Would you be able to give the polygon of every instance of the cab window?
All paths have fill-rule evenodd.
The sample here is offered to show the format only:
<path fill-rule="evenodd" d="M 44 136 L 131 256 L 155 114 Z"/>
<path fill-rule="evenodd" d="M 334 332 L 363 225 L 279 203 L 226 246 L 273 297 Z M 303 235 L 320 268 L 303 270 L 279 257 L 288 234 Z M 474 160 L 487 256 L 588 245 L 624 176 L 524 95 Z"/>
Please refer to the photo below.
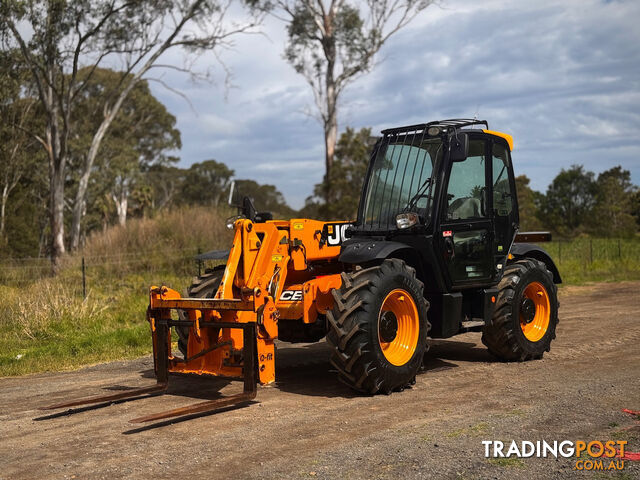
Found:
<path fill-rule="evenodd" d="M 495 216 L 505 217 L 510 215 L 513 209 L 512 193 L 509 181 L 509 156 L 506 147 L 500 144 L 494 143 L 492 149 L 493 163 L 492 167 L 493 175 L 493 207 Z"/>
<path fill-rule="evenodd" d="M 470 140 L 469 145 L 469 156 L 463 161 L 452 163 L 447 192 L 447 207 L 446 220 L 458 220 L 487 217 L 485 205 L 486 204 L 485 171 L 486 160 L 485 155 L 485 142 L 481 140 Z"/>

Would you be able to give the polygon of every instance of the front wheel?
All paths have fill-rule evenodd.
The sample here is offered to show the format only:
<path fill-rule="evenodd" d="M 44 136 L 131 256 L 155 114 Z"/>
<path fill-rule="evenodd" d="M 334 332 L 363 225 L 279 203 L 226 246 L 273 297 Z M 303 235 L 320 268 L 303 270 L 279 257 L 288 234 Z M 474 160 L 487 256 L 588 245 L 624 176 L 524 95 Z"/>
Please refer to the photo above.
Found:
<path fill-rule="evenodd" d="M 399 259 L 387 259 L 381 265 L 342 274 L 343 283 L 341 288 L 333 291 L 334 307 L 326 313 L 329 329 L 326 340 L 333 348 L 331 363 L 338 371 L 339 377 L 342 381 L 358 391 L 374 394 L 381 391 L 387 393 L 404 387 L 413 381 L 422 363 L 427 346 L 427 335 L 430 324 L 427 319 L 428 304 L 423 295 L 423 284 L 416 277 L 415 270 Z"/>
<path fill-rule="evenodd" d="M 498 286 L 499 291 L 491 324 L 484 327 L 482 340 L 492 354 L 504 361 L 523 361 L 542 358 L 544 352 L 549 352 L 551 342 L 556 336 L 555 332 L 558 319 L 557 287 L 553 282 L 553 276 L 544 263 L 534 259 L 522 259 L 506 266 L 503 277 Z"/>

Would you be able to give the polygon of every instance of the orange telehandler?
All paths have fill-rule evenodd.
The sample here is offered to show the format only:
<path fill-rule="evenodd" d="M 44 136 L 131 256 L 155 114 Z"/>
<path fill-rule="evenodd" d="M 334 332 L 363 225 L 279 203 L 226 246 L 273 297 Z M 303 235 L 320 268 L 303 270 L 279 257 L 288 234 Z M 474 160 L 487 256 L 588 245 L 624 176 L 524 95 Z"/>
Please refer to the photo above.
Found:
<path fill-rule="evenodd" d="M 267 384 L 275 381 L 276 367 L 275 339 L 292 342 L 313 342 L 325 338 L 332 349 L 330 361 L 341 380 L 360 392 L 371 393 L 397 391 L 414 382 L 427 348 L 427 337 L 444 338 L 470 331 L 482 331 L 482 339 L 492 353 L 501 360 L 520 361 L 540 358 L 550 347 L 558 320 L 557 284 L 562 280 L 548 253 L 527 241 L 539 242 L 551 239 L 546 232 L 519 233 L 517 200 L 511 154 L 513 147 L 511 136 L 490 130 L 486 121 L 455 119 L 384 130 L 372 153 L 356 221 L 323 222 L 309 219 L 272 220 L 269 213 L 257 213 L 250 199 L 245 197 L 239 215 L 228 221 L 235 234 L 229 252 L 211 252 L 202 258 L 227 259 L 226 265 L 209 270 L 193 281 L 186 298 L 167 286 L 151 286 L 147 318 L 151 327 L 157 385 L 116 394 L 89 398 L 53 405 L 49 409 L 108 402 L 166 391 L 170 372 L 243 379 L 244 393 L 131 420 L 143 422 L 215 410 L 222 407 L 247 403 L 256 396 L 256 383 Z M 180 352 L 172 352 L 172 331 Z"/>

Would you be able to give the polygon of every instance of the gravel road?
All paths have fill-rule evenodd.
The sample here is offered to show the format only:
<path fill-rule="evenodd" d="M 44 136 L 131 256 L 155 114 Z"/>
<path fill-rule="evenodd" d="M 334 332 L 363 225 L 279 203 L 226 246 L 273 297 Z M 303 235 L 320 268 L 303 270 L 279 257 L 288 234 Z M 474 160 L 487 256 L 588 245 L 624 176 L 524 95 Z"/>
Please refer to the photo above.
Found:
<path fill-rule="evenodd" d="M 45 418 L 37 407 L 70 398 L 154 383 L 151 358 L 97 365 L 77 371 L 0 379 L 0 479 L 83 478 L 97 479 L 198 478 L 221 479 L 270 478 L 338 478 L 342 479 L 397 478 L 493 478 L 502 479 L 573 478 L 640 479 L 640 461 L 626 461 L 622 472 L 575 470 L 576 458 L 486 459 L 482 440 L 518 441 L 557 440 L 628 440 L 627 451 L 640 452 L 640 418 L 622 412 L 623 408 L 640 411 L 640 281 L 562 288 L 560 295 L 560 322 L 552 349 L 542 360 L 525 363 L 502 363 L 494 361 L 481 343 L 479 333 L 468 333 L 449 340 L 433 341 L 415 386 L 403 392 L 371 397 L 355 395 L 338 381 L 329 364 L 327 344 L 281 345 L 277 353 L 278 379 L 275 385 L 259 388 L 257 401 L 246 407 L 215 414 L 143 426 L 128 423 L 132 418 L 240 391 L 240 383 L 172 376 L 169 394 L 78 411 L 73 414 Z"/>

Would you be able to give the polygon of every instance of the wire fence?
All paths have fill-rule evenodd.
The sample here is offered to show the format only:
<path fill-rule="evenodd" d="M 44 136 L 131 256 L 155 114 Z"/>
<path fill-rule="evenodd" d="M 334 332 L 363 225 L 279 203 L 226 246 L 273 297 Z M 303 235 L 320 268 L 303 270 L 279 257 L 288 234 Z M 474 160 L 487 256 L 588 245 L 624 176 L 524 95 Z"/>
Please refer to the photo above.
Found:
<path fill-rule="evenodd" d="M 625 239 L 617 238 L 590 238 L 586 237 L 569 240 L 556 240 L 552 242 L 540 244 L 554 259 L 559 265 L 570 262 L 578 262 L 588 265 L 603 261 L 608 262 L 625 261 L 629 260 L 637 262 L 640 258 L 640 239 L 636 238 Z"/>
<path fill-rule="evenodd" d="M 201 253 L 202 249 L 187 248 L 179 250 L 132 252 L 98 255 L 76 256 L 69 256 L 62 259 L 60 281 L 66 284 L 73 283 L 81 287 L 85 297 L 88 284 L 107 278 L 122 278 L 131 274 L 161 274 L 170 273 L 175 276 L 196 275 L 202 273 L 207 266 L 212 266 L 214 262 L 197 260 L 196 256 Z M 0 285 L 11 286 L 24 286 L 52 276 L 52 266 L 50 258 L 21 258 L 4 260 L 0 261 Z"/>
<path fill-rule="evenodd" d="M 103 278 L 124 277 L 131 274 L 172 274 L 178 276 L 187 276 L 199 274 L 206 268 L 222 262 L 203 262 L 196 260 L 196 256 L 201 253 L 201 249 L 187 248 L 183 249 L 160 250 L 116 253 L 107 253 L 99 255 L 69 256 L 62 260 L 63 282 L 73 282 L 76 287 L 82 286 L 85 293 L 91 281 L 95 282 Z M 591 270 L 612 271 L 619 269 L 632 270 L 637 269 L 640 273 L 640 239 L 596 238 L 579 238 L 570 240 L 556 240 L 552 242 L 540 244 L 551 256 L 561 272 L 566 271 L 581 271 L 586 272 Z M 0 261 L 0 285 L 13 286 L 21 286 L 33 283 L 39 279 L 50 277 L 52 269 L 50 258 L 19 258 Z"/>

